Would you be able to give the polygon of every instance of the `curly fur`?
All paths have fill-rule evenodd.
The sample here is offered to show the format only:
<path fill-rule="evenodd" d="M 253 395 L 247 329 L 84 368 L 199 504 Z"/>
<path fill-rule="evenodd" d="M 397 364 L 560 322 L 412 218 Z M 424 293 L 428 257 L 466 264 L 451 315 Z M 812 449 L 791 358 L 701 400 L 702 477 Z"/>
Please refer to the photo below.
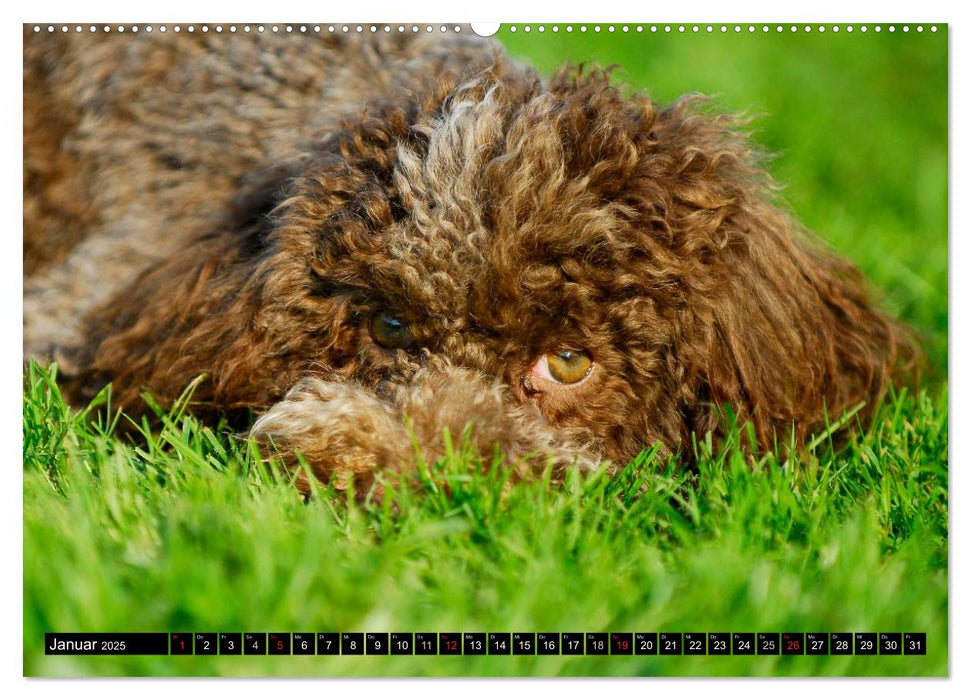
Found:
<path fill-rule="evenodd" d="M 725 406 L 753 425 L 760 447 L 806 436 L 858 401 L 872 405 L 918 354 L 906 331 L 872 304 L 859 272 L 800 228 L 777 202 L 759 154 L 732 117 L 711 115 L 692 97 L 662 109 L 644 96 L 625 97 L 605 72 L 566 67 L 548 81 L 476 37 L 126 36 L 32 36 L 25 34 L 25 352 L 61 360 L 68 397 L 83 402 L 109 381 L 128 412 L 144 412 L 143 391 L 169 403 L 200 373 L 193 406 L 200 415 L 244 420 L 251 411 L 260 415 L 252 432 L 294 461 L 300 452 L 321 480 L 372 482 L 376 470 L 408 471 L 417 448 L 430 458 L 442 453 L 444 427 L 456 436 L 471 426 L 473 445 L 486 457 L 498 447 L 522 477 L 552 461 L 559 476 L 568 465 L 624 464 L 649 444 L 687 455 L 692 433 L 720 435 Z M 536 384 L 528 370 L 543 352 L 584 348 L 595 360 L 590 376 L 574 387 Z M 408 320 L 414 348 L 386 350 L 371 339 L 367 321 L 386 310 Z"/>

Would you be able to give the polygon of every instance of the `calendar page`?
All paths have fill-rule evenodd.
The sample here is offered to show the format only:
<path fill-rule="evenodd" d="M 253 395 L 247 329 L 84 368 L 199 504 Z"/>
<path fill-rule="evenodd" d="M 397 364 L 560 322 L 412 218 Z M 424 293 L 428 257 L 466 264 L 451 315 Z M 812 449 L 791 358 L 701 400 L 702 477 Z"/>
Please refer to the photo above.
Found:
<path fill-rule="evenodd" d="M 944 23 L 432 24 L 320 23 L 24 24 L 23 33 L 23 673 L 27 676 L 873 676 L 948 676 L 948 25 Z"/>

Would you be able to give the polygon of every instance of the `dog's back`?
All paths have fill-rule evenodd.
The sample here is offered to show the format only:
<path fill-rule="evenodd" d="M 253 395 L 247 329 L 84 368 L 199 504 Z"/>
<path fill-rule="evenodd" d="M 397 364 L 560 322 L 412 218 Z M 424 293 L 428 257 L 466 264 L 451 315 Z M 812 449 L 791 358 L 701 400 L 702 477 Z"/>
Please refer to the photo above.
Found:
<path fill-rule="evenodd" d="M 295 156 L 302 142 L 337 126 L 342 115 L 361 111 L 362 105 L 394 90 L 418 90 L 431 81 L 500 59 L 489 43 L 469 33 L 429 36 L 423 33 L 335 34 L 207 31 L 154 33 L 36 33 L 24 27 L 24 347 L 26 356 L 49 357 L 55 348 L 77 344 L 83 318 L 153 262 L 160 261 L 186 242 L 213 228 L 253 172 Z"/>

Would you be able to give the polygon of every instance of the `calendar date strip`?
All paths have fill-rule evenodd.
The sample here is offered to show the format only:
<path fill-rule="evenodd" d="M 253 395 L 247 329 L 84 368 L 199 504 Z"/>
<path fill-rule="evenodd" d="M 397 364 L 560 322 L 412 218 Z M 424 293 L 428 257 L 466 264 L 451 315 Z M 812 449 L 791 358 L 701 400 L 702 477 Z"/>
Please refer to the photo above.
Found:
<path fill-rule="evenodd" d="M 303 633 L 233 632 L 166 632 L 160 633 L 45 633 L 45 655 L 209 655 L 214 656 L 297 655 L 387 656 L 410 655 L 460 656 L 584 655 L 613 656 L 648 655 L 652 656 L 851 655 L 926 655 L 926 633 L 874 632 L 843 633 L 667 632 L 612 633 L 598 632 L 497 633 L 473 632 L 344 633 L 332 632 Z"/>

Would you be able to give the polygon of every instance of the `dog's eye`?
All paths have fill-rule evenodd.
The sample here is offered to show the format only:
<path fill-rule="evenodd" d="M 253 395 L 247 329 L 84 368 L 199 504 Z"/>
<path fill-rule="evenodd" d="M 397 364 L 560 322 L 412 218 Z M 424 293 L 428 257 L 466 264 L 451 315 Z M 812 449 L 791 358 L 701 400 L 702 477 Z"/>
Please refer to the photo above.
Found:
<path fill-rule="evenodd" d="M 554 381 L 561 384 L 575 384 L 586 378 L 590 372 L 594 362 L 588 352 L 581 350 L 563 350 L 558 352 L 548 353 L 542 356 L 532 368 L 532 372 L 540 377 Z"/>
<path fill-rule="evenodd" d="M 370 332 L 375 342 L 380 346 L 389 349 L 406 347 L 410 341 L 408 326 L 406 322 L 396 316 L 386 313 L 379 313 L 370 320 Z"/>

